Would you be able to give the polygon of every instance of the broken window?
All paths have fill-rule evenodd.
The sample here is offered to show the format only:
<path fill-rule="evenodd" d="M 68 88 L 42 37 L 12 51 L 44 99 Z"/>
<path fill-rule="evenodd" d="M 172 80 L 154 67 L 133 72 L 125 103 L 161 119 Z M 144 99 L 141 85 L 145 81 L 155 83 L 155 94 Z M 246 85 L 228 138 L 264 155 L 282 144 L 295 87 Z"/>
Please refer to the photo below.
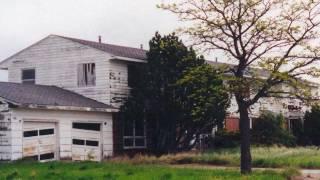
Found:
<path fill-rule="evenodd" d="M 22 83 L 25 84 L 35 84 L 35 69 L 24 69 L 26 70 L 22 70 Z"/>
<path fill-rule="evenodd" d="M 145 121 L 143 120 L 135 120 L 133 121 L 125 122 L 124 131 L 123 141 L 124 145 L 123 145 L 125 149 L 140 148 L 146 148 Z"/>
<path fill-rule="evenodd" d="M 80 87 L 91 86 L 95 86 L 96 77 L 95 70 L 95 63 L 88 63 L 84 64 L 79 64 L 78 67 L 78 86 Z"/>

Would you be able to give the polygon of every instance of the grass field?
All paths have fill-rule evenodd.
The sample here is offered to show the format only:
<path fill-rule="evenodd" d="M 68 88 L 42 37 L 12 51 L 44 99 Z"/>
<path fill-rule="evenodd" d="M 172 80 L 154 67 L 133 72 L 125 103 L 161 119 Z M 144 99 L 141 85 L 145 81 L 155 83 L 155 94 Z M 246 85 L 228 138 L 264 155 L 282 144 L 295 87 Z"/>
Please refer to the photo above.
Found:
<path fill-rule="evenodd" d="M 46 179 L 44 180 L 55 179 L 80 180 L 91 180 L 95 179 L 114 180 L 169 180 L 193 179 L 197 180 L 214 179 L 240 179 L 246 180 L 250 179 L 255 180 L 272 180 L 285 179 L 289 176 L 284 173 L 278 173 L 271 171 L 261 171 L 255 172 L 249 176 L 241 176 L 239 172 L 235 170 L 206 170 L 186 169 L 172 168 L 164 166 L 154 165 L 138 165 L 119 163 L 97 163 L 83 162 L 81 163 L 61 162 L 41 163 L 31 162 L 13 162 L 15 163 L 0 164 L 0 179 L 8 179 L 6 180 L 15 179 Z"/>
<path fill-rule="evenodd" d="M 320 168 L 320 151 L 315 147 L 297 147 L 293 148 L 279 147 L 253 147 L 252 152 L 253 166 L 256 167 L 286 168 L 288 167 L 303 168 Z M 217 165 L 230 166 L 239 166 L 240 162 L 240 155 L 239 148 L 234 148 L 232 149 L 224 149 L 208 151 L 203 153 L 183 153 L 174 155 L 170 155 L 162 156 L 158 158 L 151 156 L 137 156 L 132 159 L 124 158 L 123 157 L 122 161 L 127 161 L 135 163 L 146 163 L 155 164 L 159 163 L 170 164 L 188 164 L 192 163 L 203 164 Z M 120 162 L 119 158 L 115 160 Z"/>

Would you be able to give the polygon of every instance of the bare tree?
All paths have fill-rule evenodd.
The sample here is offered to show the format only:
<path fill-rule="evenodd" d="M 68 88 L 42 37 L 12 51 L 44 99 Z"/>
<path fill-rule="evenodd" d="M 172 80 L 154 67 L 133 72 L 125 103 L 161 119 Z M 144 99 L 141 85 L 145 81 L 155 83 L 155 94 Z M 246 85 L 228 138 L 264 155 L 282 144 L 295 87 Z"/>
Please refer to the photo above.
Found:
<path fill-rule="evenodd" d="M 161 4 L 159 7 L 177 14 L 180 20 L 188 22 L 186 27 L 181 29 L 185 34 L 190 35 L 195 45 L 200 45 L 207 50 L 223 51 L 226 56 L 226 60 L 236 62 L 235 66 L 229 69 L 233 77 L 230 81 L 232 89 L 231 90 L 237 101 L 240 117 L 241 151 L 241 173 L 251 173 L 250 132 L 250 122 L 248 110 L 250 106 L 256 103 L 260 98 L 272 96 L 281 97 L 296 96 L 304 98 L 310 96 L 310 90 L 306 84 L 301 78 L 315 77 L 319 76 L 319 69 L 316 62 L 319 61 L 319 49 L 320 0 L 203 0 L 179 0 L 175 3 Z M 295 91 L 286 91 L 278 87 L 281 83 L 286 83 L 292 87 Z M 263 68 L 267 73 L 262 76 L 253 70 L 257 68 Z M 246 71 L 251 71 L 251 79 L 246 77 Z"/>

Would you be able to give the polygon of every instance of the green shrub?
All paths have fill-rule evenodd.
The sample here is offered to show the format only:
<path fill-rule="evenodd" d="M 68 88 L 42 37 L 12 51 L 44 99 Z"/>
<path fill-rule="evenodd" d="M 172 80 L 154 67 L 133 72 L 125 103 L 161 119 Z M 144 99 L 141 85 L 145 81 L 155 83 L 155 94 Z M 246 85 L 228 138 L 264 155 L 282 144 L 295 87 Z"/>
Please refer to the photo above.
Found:
<path fill-rule="evenodd" d="M 304 136 L 305 142 L 304 140 L 304 145 L 314 145 L 319 146 L 320 144 L 320 140 L 319 135 L 320 137 L 320 130 L 319 132 L 320 126 L 320 106 L 318 105 L 314 106 L 313 106 L 310 112 L 306 112 L 304 119 L 305 119 L 304 124 Z"/>
<path fill-rule="evenodd" d="M 209 141 L 209 146 L 211 147 L 226 148 L 230 148 L 239 146 L 240 142 L 240 133 L 238 132 L 229 132 L 225 130 L 219 130 L 221 131 L 217 131 L 214 137 L 210 140 Z"/>
<path fill-rule="evenodd" d="M 275 145 L 273 144 L 288 146 L 292 146 L 296 145 L 296 138 L 284 128 L 284 117 L 280 114 L 276 114 L 269 112 L 263 112 L 259 118 L 258 118 L 253 122 L 252 135 L 253 142 L 257 144 L 268 145 Z"/>

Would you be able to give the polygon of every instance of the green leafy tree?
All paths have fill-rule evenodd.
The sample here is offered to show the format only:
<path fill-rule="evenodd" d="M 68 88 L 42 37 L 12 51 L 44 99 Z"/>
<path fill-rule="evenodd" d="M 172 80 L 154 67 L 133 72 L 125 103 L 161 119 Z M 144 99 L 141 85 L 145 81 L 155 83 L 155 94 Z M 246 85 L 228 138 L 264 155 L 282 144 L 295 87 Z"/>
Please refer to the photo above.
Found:
<path fill-rule="evenodd" d="M 162 36 L 156 33 L 149 43 L 150 49 L 147 55 L 147 64 L 136 66 L 136 70 L 133 89 L 128 100 L 121 109 L 122 120 L 145 119 L 151 144 L 148 145 L 154 152 L 159 154 L 189 149 L 194 145 L 198 138 L 200 133 L 206 132 L 215 125 L 216 122 L 221 121 L 216 119 L 223 119 L 228 102 L 228 95 L 226 91 L 223 91 L 223 84 L 218 73 L 208 65 L 206 65 L 203 57 L 198 57 L 192 48 L 187 48 L 178 37 L 173 34 Z"/>
<path fill-rule="evenodd" d="M 278 97 L 288 97 L 297 96 L 305 99 L 310 97 L 310 89 L 305 81 L 300 80 L 301 77 L 319 77 L 319 68 L 315 65 L 319 58 L 319 43 L 315 43 L 319 38 L 320 12 L 319 10 L 320 2 L 317 0 L 203 0 L 176 0 L 166 4 L 159 5 L 160 8 L 170 11 L 177 15 L 181 21 L 187 22 L 185 28 L 181 28 L 181 32 L 184 33 L 192 39 L 195 45 L 199 45 L 206 50 L 225 53 L 225 60 L 237 64 L 227 69 L 231 77 L 229 81 L 231 85 L 230 91 L 234 96 L 238 105 L 240 117 L 241 155 L 241 173 L 251 173 L 250 130 L 250 123 L 248 109 L 261 98 L 273 96 Z M 285 83 L 293 89 L 289 91 L 281 88 L 277 88 L 281 83 Z M 260 74 L 259 71 L 255 71 L 256 67 L 265 69 L 266 73 Z"/>
<path fill-rule="evenodd" d="M 282 114 L 275 114 L 271 112 L 267 111 L 261 114 L 260 117 L 255 120 L 254 119 L 252 131 L 253 137 L 253 141 L 258 144 L 270 145 L 279 144 L 277 145 L 293 146 L 296 144 L 296 140 L 294 136 L 287 131 L 284 126 L 285 120 Z"/>

